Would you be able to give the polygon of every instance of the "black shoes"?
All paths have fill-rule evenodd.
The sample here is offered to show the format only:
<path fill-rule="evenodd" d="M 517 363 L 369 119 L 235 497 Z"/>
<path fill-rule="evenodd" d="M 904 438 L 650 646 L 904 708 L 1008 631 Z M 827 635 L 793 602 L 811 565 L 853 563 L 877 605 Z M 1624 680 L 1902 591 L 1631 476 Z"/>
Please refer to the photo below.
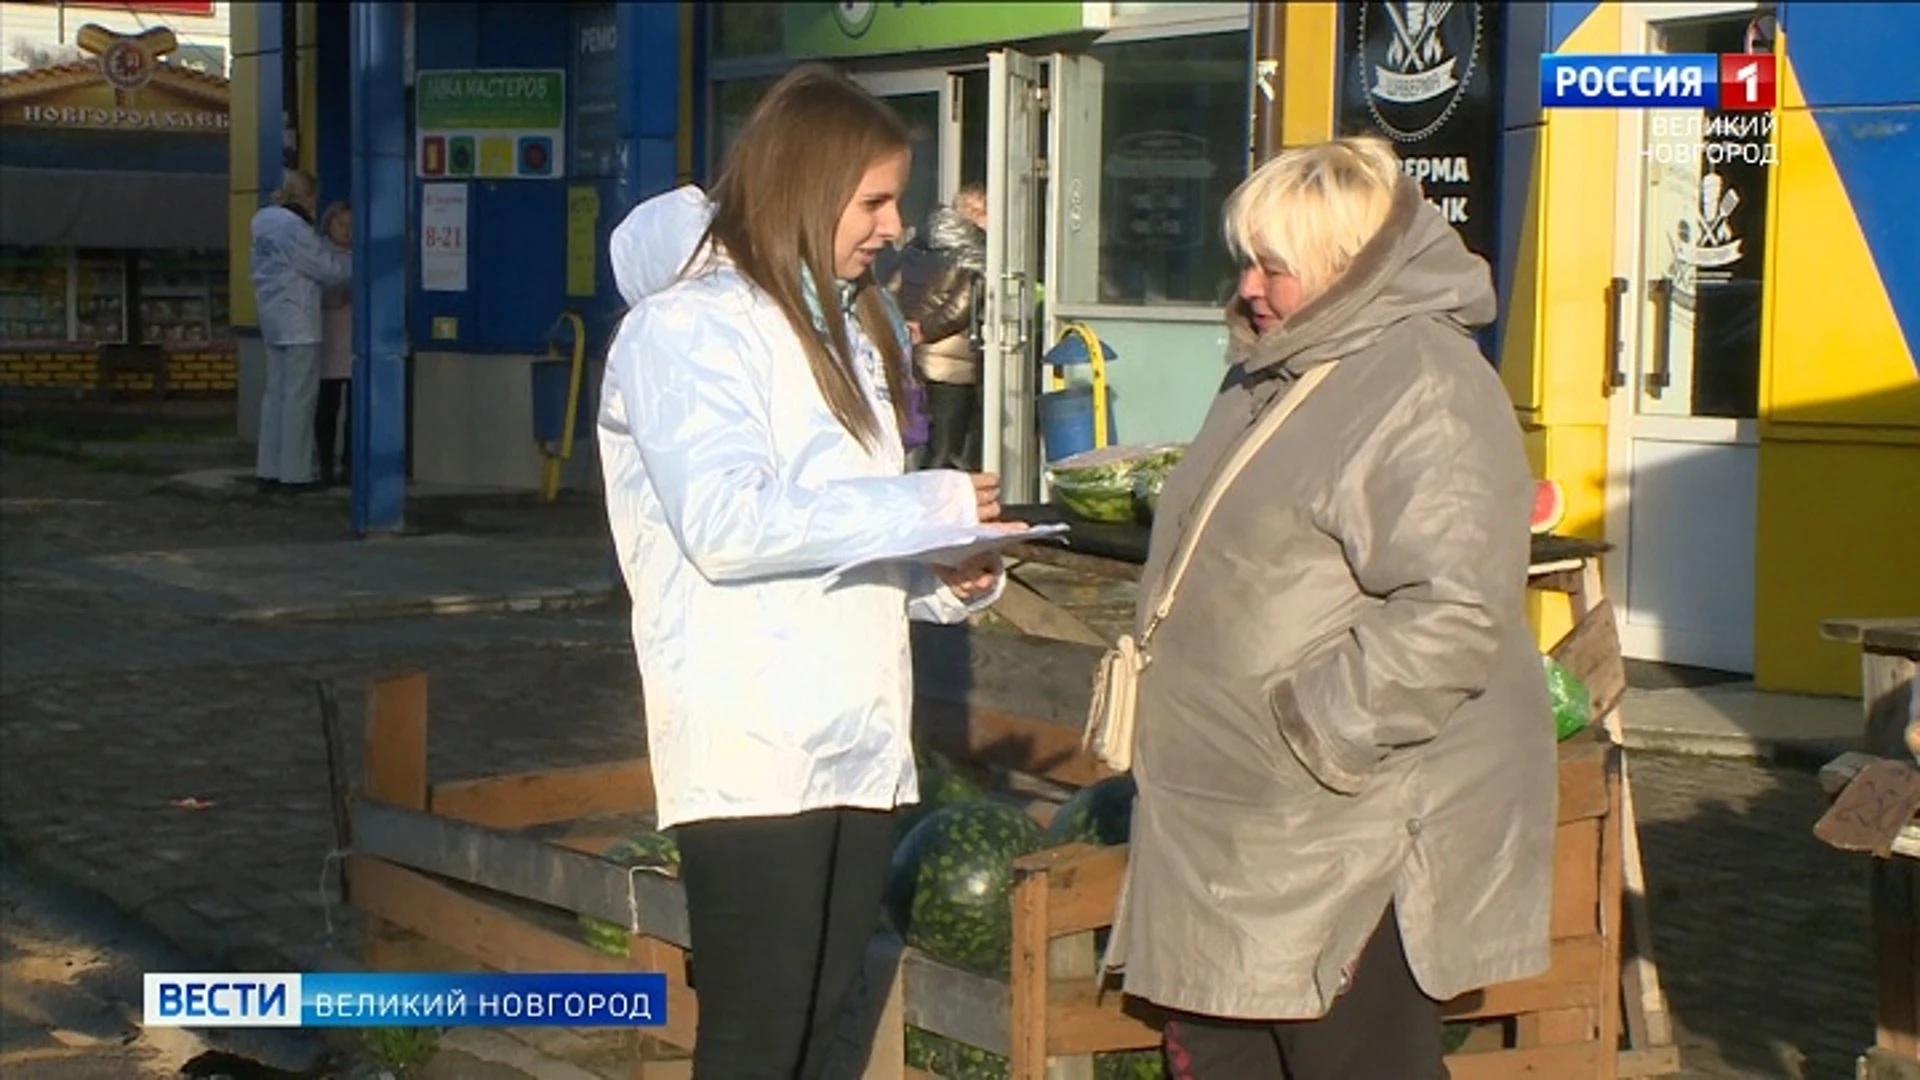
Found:
<path fill-rule="evenodd" d="M 257 492 L 264 495 L 279 494 L 299 494 L 323 491 L 332 486 L 329 481 L 321 480 L 299 483 L 290 483 L 264 478 L 256 478 L 255 483 Z"/>

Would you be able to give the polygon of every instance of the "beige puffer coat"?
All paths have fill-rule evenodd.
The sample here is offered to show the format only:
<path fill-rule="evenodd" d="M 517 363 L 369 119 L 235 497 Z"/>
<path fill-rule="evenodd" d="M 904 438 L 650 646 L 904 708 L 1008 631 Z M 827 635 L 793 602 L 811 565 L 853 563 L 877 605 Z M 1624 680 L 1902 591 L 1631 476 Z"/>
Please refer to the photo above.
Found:
<path fill-rule="evenodd" d="M 1507 393 L 1470 336 L 1496 309 L 1488 270 L 1406 180 L 1382 232 L 1328 294 L 1257 340 L 1242 309 L 1231 314 L 1231 370 L 1186 458 L 1166 484 L 1140 591 L 1145 612 L 1206 477 L 1259 415 L 1318 363 L 1342 362 L 1244 470 L 1216 510 L 1170 615 L 1157 632 L 1140 691 L 1132 852 L 1107 961 L 1124 972 L 1125 991 L 1168 1007 L 1215 1016 L 1276 1020 L 1321 1017 L 1338 993 L 1388 902 L 1394 902 L 1412 968 L 1426 993 L 1438 999 L 1547 970 L 1557 772 L 1555 738 L 1541 662 L 1524 611 L 1532 481 Z"/>

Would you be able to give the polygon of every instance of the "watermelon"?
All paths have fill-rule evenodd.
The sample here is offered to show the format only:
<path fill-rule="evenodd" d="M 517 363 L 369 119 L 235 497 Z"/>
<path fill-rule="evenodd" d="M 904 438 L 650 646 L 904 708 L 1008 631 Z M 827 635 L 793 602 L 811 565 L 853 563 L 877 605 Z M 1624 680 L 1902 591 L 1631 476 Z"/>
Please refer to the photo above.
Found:
<path fill-rule="evenodd" d="M 1076 516 L 1095 522 L 1124 523 L 1136 520 L 1136 478 L 1166 475 L 1179 462 L 1185 450 L 1182 444 L 1147 444 L 1099 448 L 1067 457 L 1048 466 L 1049 485 L 1057 500 Z"/>
<path fill-rule="evenodd" d="M 1044 840 L 1039 826 L 1020 809 L 994 800 L 985 799 L 943 807 L 921 820 L 894 849 L 886 898 L 889 919 L 907 943 L 944 962 L 985 975 L 1007 977 L 1010 968 L 1013 871 L 1013 859 L 1040 849 Z"/>
<path fill-rule="evenodd" d="M 671 876 L 678 876 L 681 855 L 673 838 L 665 833 L 648 831 L 618 840 L 600 853 L 600 857 L 629 869 L 646 868 Z M 628 955 L 628 930 L 621 925 L 582 913 L 578 919 L 584 941 L 594 949 L 622 958 Z"/>
<path fill-rule="evenodd" d="M 1563 741 L 1587 727 L 1591 720 L 1591 702 L 1589 689 L 1572 672 L 1550 656 L 1542 655 L 1557 738 Z"/>
<path fill-rule="evenodd" d="M 1534 535 L 1548 534 L 1561 523 L 1565 513 L 1565 503 L 1563 490 L 1558 483 L 1552 480 L 1537 480 L 1535 486 L 1530 529 Z"/>
<path fill-rule="evenodd" d="M 1077 842 L 1105 846 L 1128 844 L 1133 804 L 1137 789 L 1134 779 L 1129 775 L 1118 775 L 1101 780 L 1078 791 L 1057 810 L 1045 832 L 1045 846 L 1050 847 Z"/>
<path fill-rule="evenodd" d="M 922 820 L 934 812 L 944 807 L 985 798 L 979 787 L 935 754 L 931 760 L 918 768 L 919 803 L 903 806 L 897 814 L 896 844 Z"/>
<path fill-rule="evenodd" d="M 909 1025 L 905 1031 L 906 1065 L 945 1080 L 1007 1080 L 1010 1074 L 1010 1063 L 1007 1058 Z"/>

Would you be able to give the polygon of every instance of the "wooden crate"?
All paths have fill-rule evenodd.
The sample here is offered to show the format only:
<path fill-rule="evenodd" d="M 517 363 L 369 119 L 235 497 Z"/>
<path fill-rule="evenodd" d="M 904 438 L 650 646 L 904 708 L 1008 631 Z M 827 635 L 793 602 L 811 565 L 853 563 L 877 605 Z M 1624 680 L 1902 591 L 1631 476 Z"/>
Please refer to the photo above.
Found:
<path fill-rule="evenodd" d="M 555 971 L 659 971 L 667 977 L 666 1024 L 636 1042 L 635 1076 L 654 1078 L 684 1076 L 697 1022 L 697 989 L 690 984 L 685 896 L 678 881 L 645 871 L 630 871 L 595 855 L 653 810 L 653 779 L 644 759 L 428 783 L 426 676 L 416 673 L 380 680 L 371 690 L 362 791 L 344 798 L 353 852 L 347 859 L 348 900 L 367 918 L 366 965 L 375 969 Z M 1092 1078 L 1092 1054 L 1158 1045 L 1152 1012 L 1110 990 L 1096 994 L 1091 936 L 1109 920 L 1126 850 L 1074 845 L 1022 859 L 1015 896 L 1013 977 L 1002 981 L 952 967 L 879 933 L 869 950 L 862 1080 L 925 1080 L 905 1065 L 905 1030 L 916 1028 L 1009 1058 L 1015 1078 Z M 1455 1077 L 1489 1080 L 1524 1075 L 1562 1078 L 1656 1076 L 1674 1072 L 1671 1046 L 1621 1049 L 1620 750 L 1598 727 L 1562 746 L 1552 971 L 1538 979 L 1488 989 L 1449 1004 L 1449 1018 L 1489 1021 L 1466 1051 L 1453 1058 Z M 1018 801 L 1042 824 L 1071 791 L 1111 775 L 1079 747 L 1092 652 L 1085 645 L 953 628 L 915 627 L 916 741 L 991 780 L 999 796 Z M 582 913 L 629 928 L 628 955 L 616 958 L 585 945 L 576 922 Z"/>
<path fill-rule="evenodd" d="M 351 850 L 345 861 L 346 899 L 366 920 L 362 962 L 372 970 L 493 970 L 527 972 L 648 971 L 667 976 L 666 1024 L 635 1036 L 634 1076 L 660 1080 L 686 1075 L 697 1024 L 697 994 L 691 984 L 685 894 L 676 879 L 625 868 L 596 855 L 653 813 L 654 791 L 649 764 L 641 759 L 429 783 L 427 769 L 427 676 L 414 671 L 379 680 L 370 689 L 362 785 L 356 793 L 334 784 Z M 906 1025 L 1006 1055 L 1011 1012 L 1009 984 L 941 963 L 882 933 L 870 945 L 865 1013 L 866 1080 L 925 1078 L 904 1065 Z M 928 696 L 917 712 L 921 730 L 965 767 L 1012 779 L 995 793 L 1022 804 L 1043 824 L 1067 786 L 1107 775 L 1079 753 L 1078 735 L 1059 724 Z M 580 936 L 580 914 L 629 927 L 628 955 L 621 959 L 587 946 Z"/>

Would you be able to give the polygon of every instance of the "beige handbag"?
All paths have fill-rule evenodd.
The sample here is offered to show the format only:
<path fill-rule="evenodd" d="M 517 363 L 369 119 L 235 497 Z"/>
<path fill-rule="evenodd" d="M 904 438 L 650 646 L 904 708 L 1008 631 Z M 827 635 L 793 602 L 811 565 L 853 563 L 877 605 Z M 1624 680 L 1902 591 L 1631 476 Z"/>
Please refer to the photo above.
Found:
<path fill-rule="evenodd" d="M 1135 717 L 1139 678 L 1152 660 L 1148 649 L 1152 636 L 1173 605 L 1179 585 L 1192 558 L 1199 534 L 1232 481 L 1337 362 L 1328 362 L 1315 367 L 1300 379 L 1294 390 L 1262 417 L 1221 467 L 1208 488 L 1170 563 L 1163 590 L 1137 642 L 1132 635 L 1123 635 L 1099 662 L 1094 677 L 1092 699 L 1083 736 L 1083 748 L 1090 750 L 1103 765 L 1119 773 L 1131 769 L 1135 734 Z"/>

